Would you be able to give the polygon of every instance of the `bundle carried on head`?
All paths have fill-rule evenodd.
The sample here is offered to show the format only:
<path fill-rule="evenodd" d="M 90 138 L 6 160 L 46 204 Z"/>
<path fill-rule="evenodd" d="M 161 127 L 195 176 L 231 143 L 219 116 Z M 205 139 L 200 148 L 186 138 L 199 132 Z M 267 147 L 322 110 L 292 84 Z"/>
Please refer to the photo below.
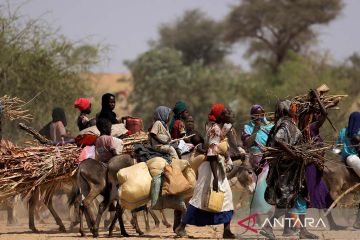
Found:
<path fill-rule="evenodd" d="M 20 119 L 28 121 L 32 119 L 32 117 L 30 113 L 29 115 L 29 110 L 23 109 L 25 102 L 22 100 L 16 97 L 11 97 L 6 95 L 2 97 L 0 97 L 0 114 L 5 116 L 7 118 L 12 121 L 15 120 Z"/>
<path fill-rule="evenodd" d="M 73 145 L 52 146 L 46 145 L 38 145 L 33 143 L 27 147 L 19 147 L 6 140 L 2 140 L 0 146 L 0 201 L 21 194 L 24 196 L 31 192 L 36 187 L 42 184 L 62 180 L 68 179 L 77 168 L 77 160 L 80 154 L 81 149 Z"/>
<path fill-rule="evenodd" d="M 304 138 L 309 141 L 311 137 L 310 129 L 310 125 L 316 117 L 317 115 L 321 114 L 328 109 L 339 109 L 337 106 L 340 101 L 348 95 L 327 95 L 331 88 L 324 84 L 314 90 L 310 90 L 308 94 L 303 95 L 294 97 L 290 99 L 294 106 L 294 110 L 297 114 L 298 124 L 299 129 L 304 132 Z M 334 125 L 326 114 L 327 119 L 334 130 L 337 131 L 336 127 Z"/>
<path fill-rule="evenodd" d="M 312 112 L 310 111 L 319 113 L 320 111 L 320 107 L 318 103 L 313 101 L 313 98 L 309 92 L 308 94 L 300 95 L 301 96 L 296 96 L 290 99 L 292 102 L 296 104 L 297 110 L 298 115 L 303 115 L 301 114 Z M 336 109 L 338 102 L 349 95 L 327 95 L 327 94 L 330 90 L 327 85 L 324 84 L 319 87 L 315 90 L 317 91 L 321 101 L 325 108 L 327 109 L 331 108 Z"/>

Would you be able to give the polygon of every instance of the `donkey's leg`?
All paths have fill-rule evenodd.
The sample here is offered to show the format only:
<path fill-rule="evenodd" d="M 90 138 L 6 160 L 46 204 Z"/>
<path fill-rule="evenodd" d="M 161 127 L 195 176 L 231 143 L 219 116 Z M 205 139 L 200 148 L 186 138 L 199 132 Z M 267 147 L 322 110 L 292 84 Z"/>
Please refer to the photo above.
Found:
<path fill-rule="evenodd" d="M 132 213 L 132 217 L 136 232 L 140 235 L 144 235 L 144 234 L 140 229 L 137 218 L 137 214 L 135 210 L 132 210 L 131 213 Z"/>
<path fill-rule="evenodd" d="M 161 209 L 160 211 L 159 209 L 161 216 L 163 225 L 164 225 L 168 228 L 170 228 L 172 226 L 168 221 L 165 214 L 163 209 Z"/>
<path fill-rule="evenodd" d="M 93 237 L 98 237 L 99 226 L 100 224 L 101 218 L 108 205 L 108 199 L 103 199 L 105 200 L 100 203 L 96 219 L 95 223 L 94 230 L 96 236 Z"/>
<path fill-rule="evenodd" d="M 56 223 L 59 227 L 59 231 L 64 232 L 66 232 L 66 229 L 61 219 L 58 215 L 53 206 L 53 202 L 52 199 L 53 195 L 51 194 L 49 197 L 49 198 L 46 204 L 50 212 L 54 218 L 56 222 Z"/>
<path fill-rule="evenodd" d="M 11 205 L 7 206 L 6 205 L 7 215 L 7 225 L 12 225 L 17 223 L 17 220 L 15 216 L 14 215 L 14 207 L 13 205 L 9 206 Z"/>
<path fill-rule="evenodd" d="M 37 201 L 39 194 L 39 190 L 37 186 L 34 191 L 31 194 L 30 198 L 28 202 L 29 206 L 29 227 L 32 231 L 33 232 L 37 233 L 40 232 L 36 229 L 35 224 L 34 216 L 35 212 L 35 208 L 37 203 Z"/>
<path fill-rule="evenodd" d="M 115 226 L 116 222 L 118 218 L 118 211 L 116 211 L 114 216 L 110 224 L 109 228 L 109 232 L 108 236 L 111 237 L 112 237 L 112 233 Z"/>
<path fill-rule="evenodd" d="M 125 237 L 129 237 L 130 236 L 126 231 L 123 220 L 123 217 L 124 209 L 122 209 L 119 202 L 117 202 L 116 210 L 119 222 L 120 227 L 121 235 Z"/>
<path fill-rule="evenodd" d="M 150 230 L 149 220 L 148 213 L 148 209 L 146 205 L 143 211 L 144 220 L 145 222 L 146 232 L 149 232 Z"/>
<path fill-rule="evenodd" d="M 70 226 L 70 230 L 73 230 L 74 227 L 80 223 L 80 209 L 81 199 L 81 195 L 80 195 L 78 196 L 77 196 L 75 201 L 74 204 L 74 210 L 75 220 L 71 222 Z"/>
<path fill-rule="evenodd" d="M 79 231 L 82 237 L 85 237 L 86 235 L 84 231 L 83 225 L 83 221 L 84 207 L 85 206 L 81 205 L 79 207 L 79 213 L 80 227 Z"/>
<path fill-rule="evenodd" d="M 154 211 L 155 210 L 153 210 L 150 208 L 148 209 L 150 214 L 152 217 L 154 221 L 156 229 L 157 228 L 159 228 L 160 224 L 160 222 L 157 216 Z"/>
<path fill-rule="evenodd" d="M 355 229 L 360 229 L 360 204 L 359 204 L 356 218 L 355 222 L 353 226 Z"/>
<path fill-rule="evenodd" d="M 96 230 L 96 226 L 90 211 L 91 204 L 96 197 L 101 194 L 101 188 L 92 183 L 88 183 L 90 187 L 89 188 L 90 190 L 87 196 L 83 199 L 82 204 L 83 202 L 85 216 L 87 217 L 88 223 L 89 224 L 90 222 L 90 226 L 89 227 L 92 232 L 94 237 L 96 237 L 98 236 L 98 232 Z"/>
<path fill-rule="evenodd" d="M 173 230 L 175 233 L 175 230 L 180 224 L 181 223 L 182 211 L 178 210 L 174 210 L 174 219 Z"/>

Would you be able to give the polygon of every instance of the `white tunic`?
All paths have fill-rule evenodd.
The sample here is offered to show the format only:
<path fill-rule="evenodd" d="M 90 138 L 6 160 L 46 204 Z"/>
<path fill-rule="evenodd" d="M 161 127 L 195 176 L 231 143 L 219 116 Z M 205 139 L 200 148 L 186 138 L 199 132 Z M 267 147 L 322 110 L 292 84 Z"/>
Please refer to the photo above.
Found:
<path fill-rule="evenodd" d="M 193 206 L 200 209 L 205 210 L 205 204 L 207 197 L 209 191 L 212 186 L 213 176 L 210 164 L 208 161 L 204 161 L 200 166 L 198 170 L 198 177 L 194 191 L 193 196 L 189 203 Z M 224 197 L 224 201 L 223 206 L 221 212 L 233 210 L 234 209 L 233 205 L 231 188 L 228 181 L 226 177 L 222 180 L 220 176 L 218 182 L 219 190 L 225 192 Z M 218 168 L 218 177 L 220 175 L 219 166 Z"/>

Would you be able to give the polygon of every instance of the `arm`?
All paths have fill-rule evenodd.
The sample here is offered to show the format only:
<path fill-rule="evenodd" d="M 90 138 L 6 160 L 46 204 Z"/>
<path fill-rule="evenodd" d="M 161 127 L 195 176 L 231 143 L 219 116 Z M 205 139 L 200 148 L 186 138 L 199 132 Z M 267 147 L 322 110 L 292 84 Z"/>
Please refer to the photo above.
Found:
<path fill-rule="evenodd" d="M 213 183 L 212 182 L 213 186 L 213 190 L 215 191 L 218 191 L 218 184 L 217 167 L 218 167 L 217 156 L 207 156 L 207 161 L 209 161 L 213 176 L 214 176 Z"/>
<path fill-rule="evenodd" d="M 260 129 L 260 121 L 256 121 L 255 123 L 255 127 L 253 132 L 249 137 L 245 138 L 244 142 L 244 146 L 247 148 L 250 148 L 254 143 L 256 139 L 256 136 L 258 132 Z"/>

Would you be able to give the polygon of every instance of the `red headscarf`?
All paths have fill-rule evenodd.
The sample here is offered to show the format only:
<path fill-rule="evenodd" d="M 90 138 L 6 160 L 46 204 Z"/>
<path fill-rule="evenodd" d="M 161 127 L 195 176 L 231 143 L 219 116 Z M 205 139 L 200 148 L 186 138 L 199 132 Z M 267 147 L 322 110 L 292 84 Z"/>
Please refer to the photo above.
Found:
<path fill-rule="evenodd" d="M 212 107 L 210 112 L 208 116 L 208 120 L 211 122 L 215 122 L 220 116 L 225 107 L 225 106 L 224 104 L 216 103 L 215 103 Z"/>
<path fill-rule="evenodd" d="M 84 111 L 89 108 L 91 104 L 89 100 L 86 98 L 81 98 L 77 99 L 74 103 L 74 107 L 79 109 L 80 111 Z"/>

